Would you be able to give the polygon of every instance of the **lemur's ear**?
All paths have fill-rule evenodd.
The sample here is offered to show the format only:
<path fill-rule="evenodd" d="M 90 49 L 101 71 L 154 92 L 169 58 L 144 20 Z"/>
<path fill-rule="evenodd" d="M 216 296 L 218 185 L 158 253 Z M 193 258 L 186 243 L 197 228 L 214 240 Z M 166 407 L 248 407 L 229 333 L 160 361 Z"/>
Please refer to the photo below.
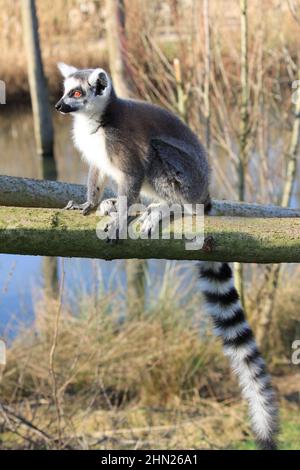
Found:
<path fill-rule="evenodd" d="M 63 77 L 66 78 L 70 76 L 70 75 L 74 73 L 78 70 L 76 67 L 66 64 L 62 62 L 59 62 L 57 65 Z"/>
<path fill-rule="evenodd" d="M 103 69 L 97 68 L 90 74 L 88 82 L 89 82 L 90 86 L 94 87 L 95 89 L 95 95 L 102 95 L 107 88 L 109 84 L 109 78 L 107 74 Z"/>

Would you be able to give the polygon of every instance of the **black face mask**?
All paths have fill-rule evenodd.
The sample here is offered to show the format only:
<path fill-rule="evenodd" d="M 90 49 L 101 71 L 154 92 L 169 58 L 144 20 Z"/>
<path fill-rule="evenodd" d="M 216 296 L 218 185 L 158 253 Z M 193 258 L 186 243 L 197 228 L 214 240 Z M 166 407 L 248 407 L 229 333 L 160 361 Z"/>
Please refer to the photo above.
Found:
<path fill-rule="evenodd" d="M 56 104 L 55 106 L 56 110 L 65 113 L 69 113 L 73 111 L 75 111 L 75 109 L 70 106 L 62 101 L 63 100 L 59 100 Z"/>

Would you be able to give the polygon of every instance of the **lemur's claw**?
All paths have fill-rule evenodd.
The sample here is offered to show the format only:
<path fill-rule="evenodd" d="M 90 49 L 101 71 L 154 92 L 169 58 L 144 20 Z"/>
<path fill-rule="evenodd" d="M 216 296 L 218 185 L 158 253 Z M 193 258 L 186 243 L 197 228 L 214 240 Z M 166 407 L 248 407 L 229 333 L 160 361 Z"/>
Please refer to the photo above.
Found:
<path fill-rule="evenodd" d="M 82 208 L 82 213 L 84 216 L 90 214 L 95 208 L 95 207 L 92 203 L 88 202 L 87 202 L 82 206 L 86 206 Z"/>
<path fill-rule="evenodd" d="M 73 209 L 74 203 L 71 199 L 63 209 L 64 210 L 69 210 Z"/>
<path fill-rule="evenodd" d="M 86 203 L 78 204 L 71 200 L 68 203 L 64 208 L 64 210 L 81 210 L 83 215 L 88 215 L 95 207 L 93 203 L 89 201 L 84 202 Z"/>

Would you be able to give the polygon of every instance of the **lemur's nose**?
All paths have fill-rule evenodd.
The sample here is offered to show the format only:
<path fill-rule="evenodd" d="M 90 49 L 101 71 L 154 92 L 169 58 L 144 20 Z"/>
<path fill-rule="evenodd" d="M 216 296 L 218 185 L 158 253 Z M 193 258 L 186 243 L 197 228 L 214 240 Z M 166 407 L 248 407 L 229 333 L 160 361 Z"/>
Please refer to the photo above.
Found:
<path fill-rule="evenodd" d="M 60 99 L 55 105 L 56 110 L 59 110 L 57 111 L 61 110 L 62 104 Z"/>

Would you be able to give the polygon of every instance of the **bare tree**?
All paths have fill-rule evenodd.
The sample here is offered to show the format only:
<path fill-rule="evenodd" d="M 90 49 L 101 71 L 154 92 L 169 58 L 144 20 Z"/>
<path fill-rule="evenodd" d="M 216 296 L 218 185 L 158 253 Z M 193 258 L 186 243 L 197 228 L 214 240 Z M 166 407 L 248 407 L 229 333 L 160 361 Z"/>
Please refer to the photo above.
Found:
<path fill-rule="evenodd" d="M 204 87 L 204 102 L 205 124 L 205 133 L 206 147 L 209 154 L 211 141 L 210 136 L 210 121 L 211 117 L 210 84 L 211 62 L 211 38 L 210 23 L 209 0 L 203 0 L 203 12 L 204 24 L 205 44 L 204 67 L 205 72 Z"/>
<path fill-rule="evenodd" d="M 240 0 L 241 26 L 241 88 L 242 92 L 241 111 L 240 136 L 239 141 L 238 177 L 238 192 L 239 200 L 242 201 L 245 199 L 245 181 L 247 172 L 248 158 L 248 138 L 250 129 L 249 108 L 249 95 L 248 62 L 248 23 L 247 0 Z M 235 278 L 237 286 L 244 309 L 245 307 L 243 274 L 243 268 L 242 264 L 235 264 Z"/>
<path fill-rule="evenodd" d="M 130 94 L 130 85 L 129 72 L 126 57 L 127 52 L 126 47 L 125 18 L 125 7 L 124 0 L 106 0 L 106 29 L 109 54 L 109 59 L 110 69 L 116 91 L 121 97 L 128 97 Z M 127 286 L 127 298 L 128 310 L 131 314 L 135 314 L 139 315 L 143 310 L 144 306 L 145 288 L 145 275 L 147 268 L 147 260 L 142 260 L 128 259 L 126 262 Z"/>

